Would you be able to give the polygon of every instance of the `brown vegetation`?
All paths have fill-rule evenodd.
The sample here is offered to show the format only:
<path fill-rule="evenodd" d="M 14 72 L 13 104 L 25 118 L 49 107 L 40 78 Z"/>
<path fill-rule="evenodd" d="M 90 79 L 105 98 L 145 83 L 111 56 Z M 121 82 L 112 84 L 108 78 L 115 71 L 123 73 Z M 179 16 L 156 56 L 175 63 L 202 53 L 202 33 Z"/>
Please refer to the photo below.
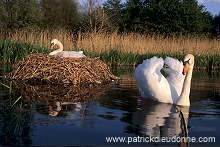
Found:
<path fill-rule="evenodd" d="M 84 33 L 80 31 L 76 33 L 62 30 L 47 31 L 49 30 L 41 31 L 35 31 L 20 30 L 12 32 L 0 32 L 0 40 L 6 40 L 23 41 L 31 43 L 42 46 L 46 46 L 49 48 L 50 41 L 54 38 L 59 39 L 64 45 L 64 50 L 82 50 L 90 52 L 101 53 L 112 49 L 116 49 L 124 52 L 145 54 L 146 53 L 191 53 L 199 55 L 211 55 L 216 54 L 220 55 L 220 40 L 216 39 L 211 39 L 205 36 L 201 37 L 190 36 L 176 36 L 168 37 L 161 35 L 150 35 L 134 33 L 121 33 L 121 34 L 116 31 L 111 33 L 103 32 L 96 32 Z"/>

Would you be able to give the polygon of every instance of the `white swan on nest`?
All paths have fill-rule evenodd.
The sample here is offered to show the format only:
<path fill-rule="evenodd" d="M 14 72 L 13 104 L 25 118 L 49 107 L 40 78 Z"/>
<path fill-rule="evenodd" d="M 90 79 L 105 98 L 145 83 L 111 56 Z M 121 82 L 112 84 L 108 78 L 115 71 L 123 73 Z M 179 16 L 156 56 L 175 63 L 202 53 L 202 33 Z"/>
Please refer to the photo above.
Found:
<path fill-rule="evenodd" d="M 58 45 L 59 47 L 58 49 L 50 53 L 49 55 L 54 55 L 58 57 L 73 58 L 79 58 L 86 57 L 83 53 L 83 51 L 78 51 L 80 52 L 74 51 L 63 51 L 63 45 L 59 40 L 55 39 L 54 38 L 51 42 L 51 44 L 50 49 L 52 50 L 54 46 L 54 45 Z"/>
<path fill-rule="evenodd" d="M 138 85 L 139 91 L 141 95 L 141 97 L 145 98 L 149 98 L 155 101 L 180 105 L 186 106 L 190 106 L 189 96 L 190 92 L 190 89 L 192 74 L 194 63 L 194 56 L 191 54 L 187 54 L 184 58 L 183 63 L 175 59 L 168 57 L 164 60 L 161 58 L 154 57 L 150 59 L 144 60 L 142 64 L 138 65 L 138 66 L 135 70 L 134 76 Z M 162 69 L 167 75 L 167 77 L 163 76 L 161 72 Z M 169 68 L 163 68 L 165 64 Z"/>

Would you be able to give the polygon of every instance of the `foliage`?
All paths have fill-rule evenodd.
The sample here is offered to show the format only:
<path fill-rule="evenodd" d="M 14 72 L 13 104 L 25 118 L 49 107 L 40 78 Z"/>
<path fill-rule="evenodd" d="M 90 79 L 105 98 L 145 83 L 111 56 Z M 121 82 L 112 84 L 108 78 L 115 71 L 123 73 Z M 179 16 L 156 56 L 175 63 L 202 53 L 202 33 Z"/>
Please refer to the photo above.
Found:
<path fill-rule="evenodd" d="M 137 60 L 140 56 L 140 54 L 136 53 L 127 53 L 114 49 L 112 49 L 112 50 L 101 53 L 100 56 L 101 60 L 102 60 L 107 63 L 114 65 L 135 65 L 137 62 Z"/>
<path fill-rule="evenodd" d="M 10 41 L 2 41 L 4 42 L 0 42 L 0 61 L 4 62 L 13 63 L 21 60 L 26 56 L 31 53 L 45 52 L 48 53 L 48 50 L 46 48 L 37 46 L 30 43 L 21 42 L 17 41 L 18 42 Z"/>
<path fill-rule="evenodd" d="M 24 28 L 35 28 L 39 26 L 40 24 L 41 18 L 42 18 L 40 6 L 35 0 L 10 0 L 4 1 L 6 0 L 1 0 L 0 3 L 1 12 L 0 15 L 0 27 L 5 29 Z"/>
<path fill-rule="evenodd" d="M 110 28 L 111 30 L 120 29 L 118 30 L 123 31 L 124 26 L 123 9 L 123 3 L 122 5 L 121 0 L 107 0 L 103 5 L 103 9 L 108 17 L 108 20 L 110 24 Z"/>
<path fill-rule="evenodd" d="M 69 29 L 73 29 L 78 27 L 79 23 L 79 15 L 77 9 L 77 2 L 74 0 L 41 0 L 40 3 L 40 4 L 42 8 L 43 15 L 42 22 L 42 26 L 43 28 L 52 29 L 64 29 L 62 28 Z"/>
<path fill-rule="evenodd" d="M 212 31 L 214 35 L 220 36 L 220 11 L 219 14 L 214 16 L 213 21 L 212 19 L 212 24 L 213 26 Z"/>
<path fill-rule="evenodd" d="M 205 8 L 204 6 L 198 4 L 197 0 L 129 0 L 122 2 L 122 0 L 108 0 L 104 1 L 98 0 L 84 0 L 79 2 L 75 0 L 5 0 L 0 0 L 0 7 L 1 11 L 0 16 L 0 28 L 8 30 L 15 29 L 45 29 L 50 30 L 54 29 L 77 30 L 81 30 L 82 32 L 103 31 L 113 31 L 118 30 L 121 32 L 127 31 L 131 32 L 138 31 L 140 32 L 168 34 L 197 34 L 210 33 L 212 27 L 212 32 L 217 32 L 213 30 L 218 29 L 218 16 L 213 17 Z"/>
<path fill-rule="evenodd" d="M 194 0 L 181 1 L 177 0 L 139 0 L 129 0 L 125 9 L 127 15 L 126 19 L 127 29 L 130 30 L 139 31 L 158 32 L 167 34 L 174 33 L 180 33 L 184 34 L 193 33 L 206 33 L 210 31 L 211 27 L 210 23 L 211 19 L 211 14 L 204 10 L 204 6 L 198 4 L 198 2 Z"/>

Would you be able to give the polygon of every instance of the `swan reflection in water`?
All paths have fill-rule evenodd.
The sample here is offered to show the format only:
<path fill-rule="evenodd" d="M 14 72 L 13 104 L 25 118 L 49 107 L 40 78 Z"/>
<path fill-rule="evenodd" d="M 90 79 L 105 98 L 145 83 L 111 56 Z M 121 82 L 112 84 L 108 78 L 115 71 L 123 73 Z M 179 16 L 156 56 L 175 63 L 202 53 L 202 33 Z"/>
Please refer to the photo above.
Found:
<path fill-rule="evenodd" d="M 132 123 L 135 124 L 139 125 L 140 127 L 139 133 L 148 136 L 173 137 L 176 136 L 179 137 L 187 137 L 188 133 L 187 126 L 188 123 L 189 107 L 183 106 L 178 106 L 180 109 L 183 115 L 182 116 L 180 112 L 178 112 L 176 105 L 173 105 L 164 103 L 160 103 L 145 99 L 145 100 L 141 101 L 140 103 L 141 103 L 139 107 L 137 109 L 132 115 Z M 185 129 L 184 126 L 184 122 L 185 124 Z"/>
<path fill-rule="evenodd" d="M 57 116 L 62 109 L 62 107 L 61 102 L 57 101 L 53 103 L 55 104 L 53 105 L 49 105 L 48 107 L 49 111 L 48 109 L 48 115 L 53 116 Z"/>
<path fill-rule="evenodd" d="M 77 116 L 79 116 L 79 114 L 78 114 L 82 108 L 82 104 L 79 102 L 63 102 L 55 101 L 53 104 L 48 106 L 49 109 L 48 114 L 48 115 L 53 116 L 57 116 L 62 109 L 62 107 L 70 105 L 75 107 L 71 109 L 74 109 L 71 111 L 74 111 L 74 113 L 71 113 L 71 116 L 69 114 L 68 117 L 72 117 L 74 116 L 72 115 Z M 66 113 L 68 113 L 67 111 Z"/>

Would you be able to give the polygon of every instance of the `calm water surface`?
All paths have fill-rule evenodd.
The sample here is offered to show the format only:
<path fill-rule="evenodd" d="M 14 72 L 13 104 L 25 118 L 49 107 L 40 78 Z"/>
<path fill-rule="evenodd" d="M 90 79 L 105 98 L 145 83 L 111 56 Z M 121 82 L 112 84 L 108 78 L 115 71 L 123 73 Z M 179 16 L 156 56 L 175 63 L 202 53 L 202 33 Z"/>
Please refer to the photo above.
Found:
<path fill-rule="evenodd" d="M 216 72 L 210 73 L 194 71 L 193 75 L 190 99 L 191 103 L 191 107 L 181 107 L 183 117 L 174 105 L 153 102 L 145 99 L 140 99 L 137 86 L 134 80 L 133 75 L 134 69 L 118 67 L 111 70 L 116 74 L 123 79 L 113 84 L 102 86 L 85 85 L 80 88 L 75 85 L 67 85 L 63 86 L 57 85 L 25 85 L 21 83 L 13 83 L 11 90 L 2 85 L 0 85 L 0 145 L 5 145 L 22 146 L 26 145 L 33 146 L 46 146 L 51 145 L 55 146 L 76 145 L 128 145 L 128 139 L 132 141 L 129 145 L 179 145 L 183 143 L 179 142 L 162 142 L 157 139 L 166 137 L 171 139 L 184 136 L 188 133 L 188 137 L 199 139 L 199 137 L 204 137 L 202 143 L 196 142 L 194 143 L 190 142 L 189 145 L 220 145 L 220 73 Z M 107 142 L 106 137 L 124 137 L 124 142 Z M 1 77 L 0 82 L 10 86 L 11 82 L 6 81 Z M 8 72 L 6 68 L 1 68 L 1 76 Z M 150 142 L 144 142 L 148 139 L 153 136 L 158 138 Z M 214 143 L 211 137 L 215 137 Z M 186 127 L 184 130 L 184 121 Z M 22 95 L 21 99 L 18 98 Z"/>

